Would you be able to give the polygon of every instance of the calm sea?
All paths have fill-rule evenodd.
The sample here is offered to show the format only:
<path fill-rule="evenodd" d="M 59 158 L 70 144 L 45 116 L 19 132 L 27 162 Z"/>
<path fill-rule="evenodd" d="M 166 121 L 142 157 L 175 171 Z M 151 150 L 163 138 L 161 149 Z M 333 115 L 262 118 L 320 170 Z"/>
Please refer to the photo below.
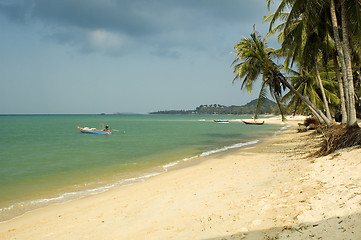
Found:
<path fill-rule="evenodd" d="M 188 116 L 174 115 L 29 115 L 17 116 L 0 116 L 0 124 L 2 129 L 0 133 L 0 221 L 7 220 L 31 210 L 47 205 L 101 192 L 111 188 L 133 183 L 164 172 L 171 167 L 193 159 L 229 149 L 256 143 L 260 139 L 273 135 L 282 128 L 278 125 L 249 126 L 239 122 L 231 122 L 227 124 L 215 123 L 212 119 L 235 119 L 246 118 L 250 116 L 206 116 L 194 115 Z M 106 124 L 119 131 L 114 131 L 112 135 L 101 135 L 83 134 L 77 129 L 77 125 L 100 128 Z"/>

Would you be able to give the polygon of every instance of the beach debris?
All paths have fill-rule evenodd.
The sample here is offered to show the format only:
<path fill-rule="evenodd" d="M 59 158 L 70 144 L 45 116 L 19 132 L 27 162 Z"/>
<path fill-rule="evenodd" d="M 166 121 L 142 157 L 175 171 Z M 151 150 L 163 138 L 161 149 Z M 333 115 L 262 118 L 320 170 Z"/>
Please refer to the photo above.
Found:
<path fill-rule="evenodd" d="M 323 137 L 323 141 L 321 147 L 321 148 L 318 153 L 320 156 L 323 155 L 327 155 L 336 151 L 337 150 L 350 147 L 361 146 L 361 129 L 349 129 L 344 126 L 340 125 L 339 126 L 335 126 L 331 128 L 323 128 L 321 129 L 321 133 Z"/>
<path fill-rule="evenodd" d="M 298 132 L 305 132 L 309 130 L 316 130 L 320 124 L 318 120 L 316 118 L 312 117 L 309 117 L 305 119 L 303 123 L 299 123 L 298 126 Z"/>
<path fill-rule="evenodd" d="M 304 132 L 308 131 L 307 127 L 303 124 L 299 123 L 298 126 L 298 132 Z"/>

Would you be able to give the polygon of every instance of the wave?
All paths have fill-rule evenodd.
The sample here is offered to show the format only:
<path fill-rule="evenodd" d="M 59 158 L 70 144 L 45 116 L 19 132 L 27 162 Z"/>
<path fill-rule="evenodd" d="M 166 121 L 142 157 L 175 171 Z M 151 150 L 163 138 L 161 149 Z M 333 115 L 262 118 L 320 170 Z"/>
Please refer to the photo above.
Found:
<path fill-rule="evenodd" d="M 59 203 L 66 202 L 88 196 L 104 192 L 116 187 L 119 187 L 133 184 L 137 182 L 145 181 L 147 179 L 161 174 L 168 171 L 168 169 L 174 167 L 183 162 L 189 161 L 200 157 L 204 157 L 229 150 L 243 147 L 256 144 L 260 141 L 258 140 L 254 140 L 247 142 L 243 143 L 239 143 L 204 152 L 197 155 L 166 164 L 161 166 L 161 170 L 160 171 L 148 173 L 138 177 L 134 177 L 120 180 L 114 183 L 105 185 L 98 187 L 79 191 L 69 192 L 63 193 L 56 197 L 39 199 L 15 203 L 8 207 L 0 208 L 0 222 L 7 221 L 15 217 L 21 216 L 27 212 L 49 205 Z M 285 125 L 281 129 L 274 133 L 275 136 L 280 134 L 284 131 L 288 129 L 291 125 Z"/>
<path fill-rule="evenodd" d="M 163 169 L 166 171 L 170 168 L 175 166 L 182 162 L 184 162 L 192 160 L 197 158 L 202 157 L 208 156 L 213 154 L 226 151 L 231 149 L 240 148 L 249 145 L 257 144 L 260 141 L 258 140 L 253 140 L 255 141 L 251 141 L 244 143 L 238 143 L 230 146 L 226 146 L 218 149 L 207 151 L 195 156 L 187 158 L 185 158 L 181 160 L 169 163 L 165 165 L 163 165 Z"/>
<path fill-rule="evenodd" d="M 277 136 L 281 134 L 283 132 L 292 127 L 292 125 L 288 125 L 290 124 L 283 126 L 282 128 L 274 133 L 273 136 Z"/>
<path fill-rule="evenodd" d="M 10 220 L 14 218 L 22 215 L 33 210 L 53 204 L 66 202 L 101 193 L 109 190 L 116 187 L 124 186 L 133 184 L 137 182 L 143 181 L 148 178 L 156 176 L 163 173 L 161 172 L 156 172 L 152 173 L 146 174 L 139 177 L 135 177 L 121 180 L 117 182 L 94 188 L 80 191 L 69 192 L 63 193 L 55 197 L 38 199 L 28 201 L 20 202 L 13 204 L 8 207 L 0 208 L 0 222 L 4 222 Z"/>

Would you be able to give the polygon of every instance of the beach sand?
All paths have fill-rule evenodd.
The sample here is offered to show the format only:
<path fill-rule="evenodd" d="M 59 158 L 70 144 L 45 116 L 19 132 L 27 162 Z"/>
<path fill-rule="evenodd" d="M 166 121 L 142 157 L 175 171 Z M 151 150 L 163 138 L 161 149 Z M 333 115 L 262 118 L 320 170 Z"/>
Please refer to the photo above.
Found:
<path fill-rule="evenodd" d="M 297 121 L 287 121 L 295 126 L 277 136 L 265 140 L 259 144 L 250 147 L 213 155 L 204 160 L 190 166 L 179 168 L 135 184 L 110 190 L 106 192 L 70 202 L 54 205 L 39 209 L 7 222 L 0 223 L 0 239 L 178 239 L 335 239 L 361 239 L 361 148 L 346 149 L 324 157 L 317 158 L 308 156 L 314 147 L 313 142 L 320 140 L 310 132 L 297 133 Z"/>

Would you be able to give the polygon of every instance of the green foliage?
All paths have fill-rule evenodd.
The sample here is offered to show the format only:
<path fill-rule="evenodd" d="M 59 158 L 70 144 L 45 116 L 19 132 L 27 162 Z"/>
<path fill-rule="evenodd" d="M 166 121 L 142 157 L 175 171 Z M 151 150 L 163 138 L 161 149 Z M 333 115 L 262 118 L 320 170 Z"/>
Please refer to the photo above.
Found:
<path fill-rule="evenodd" d="M 257 107 L 258 99 L 256 99 L 242 106 L 225 106 L 217 104 L 205 105 L 201 105 L 194 110 L 175 110 L 163 111 L 153 112 L 149 114 L 212 114 L 225 115 L 229 114 L 238 115 L 247 114 L 251 115 L 255 113 Z M 269 99 L 265 98 L 260 105 L 259 108 L 258 114 L 280 114 L 277 104 Z"/>
<path fill-rule="evenodd" d="M 175 114 L 184 115 L 195 114 L 195 111 L 193 110 L 164 110 L 162 111 L 152 112 L 149 114 Z"/>

